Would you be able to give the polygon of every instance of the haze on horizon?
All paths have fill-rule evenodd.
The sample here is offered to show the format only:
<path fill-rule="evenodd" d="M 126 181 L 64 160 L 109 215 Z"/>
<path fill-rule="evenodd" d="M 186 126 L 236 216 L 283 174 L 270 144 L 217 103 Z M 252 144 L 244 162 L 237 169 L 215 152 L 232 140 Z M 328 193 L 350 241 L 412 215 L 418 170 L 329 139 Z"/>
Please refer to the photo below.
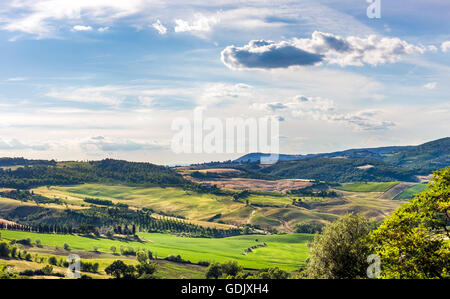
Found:
<path fill-rule="evenodd" d="M 450 135 L 450 30 L 450 3 L 444 0 L 382 1 L 381 19 L 369 19 L 366 14 L 368 3 L 364 0 L 337 1 L 333 0 L 259 1 L 174 1 L 133 0 L 129 1 L 84 0 L 76 1 L 38 0 L 0 1 L 0 152 L 0 156 L 67 160 L 96 160 L 109 157 L 134 161 L 147 161 L 159 164 L 177 164 L 234 159 L 243 154 L 175 154 L 170 150 L 172 120 L 177 117 L 191 117 L 196 107 L 204 107 L 206 117 L 252 117 L 277 116 L 280 120 L 280 153 L 297 154 L 328 152 L 357 148 L 399 145 L 416 145 Z"/>

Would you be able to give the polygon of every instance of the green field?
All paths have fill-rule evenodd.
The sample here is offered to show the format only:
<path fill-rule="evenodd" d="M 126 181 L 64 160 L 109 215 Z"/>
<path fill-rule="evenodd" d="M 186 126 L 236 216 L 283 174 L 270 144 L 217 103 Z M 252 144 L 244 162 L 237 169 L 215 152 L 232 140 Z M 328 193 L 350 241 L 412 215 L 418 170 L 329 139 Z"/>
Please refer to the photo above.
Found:
<path fill-rule="evenodd" d="M 55 197 L 63 199 L 72 204 L 84 204 L 83 200 L 87 197 L 109 200 L 115 203 L 124 203 L 130 206 L 138 208 L 149 208 L 166 213 L 182 216 L 189 219 L 200 220 L 205 220 L 210 218 L 217 214 L 230 212 L 245 205 L 241 203 L 232 200 L 231 196 L 219 196 L 208 194 L 202 194 L 177 188 L 170 187 L 166 188 L 158 187 L 136 187 L 121 185 L 87 184 L 70 186 L 63 186 L 41 187 L 33 190 L 34 192 L 51 198 Z"/>
<path fill-rule="evenodd" d="M 385 192 L 389 189 L 399 183 L 397 182 L 377 182 L 373 183 L 348 183 L 341 185 L 343 186 L 336 187 L 336 189 L 344 191 L 357 192 Z"/>
<path fill-rule="evenodd" d="M 399 201 L 379 198 L 382 192 L 399 183 L 360 183 L 344 184 L 340 190 L 359 190 L 357 191 L 347 191 L 341 196 L 339 205 L 333 204 L 337 200 L 332 198 L 302 198 L 305 202 L 310 203 L 321 202 L 314 209 L 292 206 L 292 196 L 280 193 L 252 194 L 239 201 L 235 201 L 232 196 L 223 195 L 203 194 L 172 187 L 141 187 L 121 185 L 89 184 L 84 184 L 69 186 L 61 186 L 41 187 L 32 190 L 36 193 L 51 198 L 59 198 L 71 208 L 87 208 L 91 205 L 83 201 L 87 197 L 109 200 L 115 203 L 124 203 L 134 208 L 151 208 L 158 213 L 182 217 L 191 222 L 206 226 L 224 226 L 220 223 L 238 226 L 249 224 L 255 225 L 266 230 L 274 228 L 283 233 L 291 233 L 296 223 L 316 221 L 325 222 L 332 221 L 338 216 L 350 212 L 359 213 L 369 218 L 382 219 L 399 205 Z M 214 222 L 207 222 L 214 217 Z M 248 199 L 249 206 L 245 206 Z M 65 208 L 63 204 L 58 208 Z"/>
<path fill-rule="evenodd" d="M 101 252 L 111 253 L 111 245 L 119 249 L 122 246 L 137 249 L 149 249 L 159 258 L 164 258 L 171 254 L 180 255 L 184 259 L 195 263 L 199 261 L 211 261 L 223 262 L 229 260 L 235 260 L 245 267 L 256 269 L 275 266 L 287 270 L 297 270 L 306 260 L 309 251 L 307 244 L 314 236 L 305 234 L 271 235 L 248 235 L 219 239 L 197 238 L 185 238 L 166 234 L 150 233 L 138 233 L 139 237 L 145 241 L 141 242 L 134 241 L 127 242 L 102 238 L 85 237 L 74 235 L 66 235 L 44 234 L 14 231 L 1 231 L 2 237 L 8 239 L 21 239 L 30 238 L 34 242 L 37 238 L 46 246 L 56 246 L 62 249 L 66 242 L 72 250 L 92 251 L 95 245 Z M 256 249 L 245 255 L 244 250 L 252 246 L 266 242 L 267 246 Z"/>
<path fill-rule="evenodd" d="M 401 193 L 396 196 L 393 200 L 407 200 L 411 199 L 417 194 L 423 191 L 427 188 L 427 184 L 418 184 L 408 188 Z"/>

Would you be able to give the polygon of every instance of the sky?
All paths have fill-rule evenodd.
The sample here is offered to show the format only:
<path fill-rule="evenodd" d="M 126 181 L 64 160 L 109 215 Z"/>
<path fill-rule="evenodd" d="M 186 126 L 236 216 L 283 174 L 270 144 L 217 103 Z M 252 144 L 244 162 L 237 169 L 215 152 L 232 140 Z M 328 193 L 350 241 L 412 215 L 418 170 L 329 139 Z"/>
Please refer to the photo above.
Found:
<path fill-rule="evenodd" d="M 234 159 L 242 153 L 174 153 L 170 146 L 175 133 L 171 125 L 176 118 L 193 119 L 194 109 L 201 107 L 205 116 L 223 121 L 227 118 L 238 117 L 245 119 L 273 116 L 280 120 L 280 152 L 294 154 L 329 152 L 353 148 L 419 144 L 450 135 L 450 2 L 446 0 L 380 0 L 380 18 L 368 18 L 367 9 L 371 4 L 364 0 L 295 0 L 262 1 L 116 0 L 0 0 L 0 156 L 68 160 L 93 160 L 112 158 L 169 165 Z"/>

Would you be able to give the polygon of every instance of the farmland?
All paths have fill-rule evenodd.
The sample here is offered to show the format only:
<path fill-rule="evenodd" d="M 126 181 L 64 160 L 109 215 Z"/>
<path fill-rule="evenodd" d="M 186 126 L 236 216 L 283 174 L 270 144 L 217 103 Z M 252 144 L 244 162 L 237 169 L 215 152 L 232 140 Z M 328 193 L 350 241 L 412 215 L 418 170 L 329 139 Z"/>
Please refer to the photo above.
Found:
<path fill-rule="evenodd" d="M 282 232 L 291 232 L 296 223 L 316 221 L 321 222 L 328 222 L 343 214 L 350 212 L 358 212 L 371 218 L 379 220 L 383 218 L 403 202 L 380 198 L 384 192 L 376 192 L 372 190 L 386 190 L 395 183 L 367 183 L 369 184 L 349 185 L 354 189 L 359 190 L 361 185 L 372 192 L 336 190 L 341 193 L 341 199 L 307 197 L 302 197 L 305 202 L 311 202 L 310 207 L 298 207 L 292 205 L 292 199 L 299 196 L 274 192 L 254 192 L 244 199 L 237 201 L 230 196 L 225 195 L 201 194 L 191 191 L 173 187 L 139 187 L 122 185 L 84 184 L 69 186 L 55 186 L 34 188 L 33 192 L 52 198 L 59 198 L 69 205 L 81 208 L 86 208 L 90 205 L 82 201 L 87 197 L 92 197 L 117 203 L 124 203 L 135 209 L 151 208 L 158 213 L 168 214 L 201 224 L 214 217 L 214 222 L 206 223 L 221 225 L 225 224 L 238 226 L 246 224 L 256 225 L 264 229 L 274 228 Z"/>
<path fill-rule="evenodd" d="M 179 255 L 184 259 L 196 263 L 200 261 L 210 261 L 223 262 L 231 259 L 237 261 L 246 268 L 262 268 L 276 266 L 286 270 L 296 270 L 308 258 L 308 251 L 307 242 L 312 240 L 312 235 L 304 234 L 274 235 L 247 235 L 220 239 L 198 238 L 184 238 L 167 234 L 145 233 L 137 233 L 141 241 L 123 241 L 111 239 L 83 237 L 76 235 L 66 235 L 44 234 L 14 231 L 1 231 L 2 237 L 8 239 L 21 239 L 30 238 L 34 243 L 38 238 L 44 246 L 63 248 L 64 244 L 68 244 L 73 251 L 85 251 L 92 252 L 95 246 L 100 252 L 112 254 L 111 247 L 130 247 L 136 250 L 145 249 L 151 250 L 157 258 L 164 258 L 172 254 Z M 245 255 L 244 250 L 255 245 L 267 243 L 266 247 L 259 248 Z"/>
<path fill-rule="evenodd" d="M 336 189 L 345 191 L 358 192 L 385 192 L 394 186 L 398 184 L 398 182 L 373 182 L 371 183 L 346 183 L 339 187 L 336 187 Z"/>

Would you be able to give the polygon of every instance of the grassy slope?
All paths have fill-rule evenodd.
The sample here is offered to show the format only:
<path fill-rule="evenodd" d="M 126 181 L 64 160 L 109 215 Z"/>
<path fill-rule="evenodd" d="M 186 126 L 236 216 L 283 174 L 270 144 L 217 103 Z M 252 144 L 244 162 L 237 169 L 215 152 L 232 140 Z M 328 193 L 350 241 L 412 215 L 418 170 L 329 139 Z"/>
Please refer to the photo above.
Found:
<path fill-rule="evenodd" d="M 64 187 L 54 186 L 49 189 L 45 187 L 34 189 L 34 192 L 45 196 L 66 199 L 72 203 L 82 204 L 85 197 L 93 197 L 101 199 L 111 200 L 115 203 L 121 202 L 139 208 L 151 208 L 155 210 L 182 216 L 190 219 L 201 220 L 208 219 L 219 213 L 230 212 L 235 209 L 244 205 L 244 204 L 232 201 L 231 197 L 219 196 L 208 194 L 201 194 L 176 188 L 171 188 L 152 187 L 148 188 L 119 185 L 86 184 Z"/>
<path fill-rule="evenodd" d="M 251 206 L 246 206 L 243 198 L 240 203 L 235 201 L 229 196 L 219 196 L 208 194 L 201 194 L 176 188 L 163 188 L 157 187 L 147 188 L 118 185 L 90 184 L 71 186 L 57 186 L 36 188 L 34 192 L 51 198 L 58 197 L 74 206 L 87 205 L 83 202 L 83 198 L 90 197 L 111 200 L 116 203 L 121 202 L 139 208 L 147 207 L 159 211 L 185 217 L 191 221 L 207 220 L 216 215 L 221 214 L 215 221 L 221 221 L 232 225 L 254 224 L 266 229 L 275 228 L 283 232 L 291 232 L 296 223 L 316 221 L 323 222 L 334 220 L 337 216 L 350 212 L 358 212 L 368 217 L 372 217 L 381 220 L 401 203 L 379 198 L 383 192 L 350 192 L 337 190 L 343 194 L 339 205 L 334 204 L 335 199 L 302 198 L 306 201 L 321 201 L 324 205 L 310 209 L 292 206 L 292 196 L 279 193 L 267 194 L 252 194 L 247 198 Z M 357 189 L 363 187 L 369 190 L 385 190 L 397 183 L 381 183 L 357 184 L 349 185 Z"/>
<path fill-rule="evenodd" d="M 140 233 L 139 236 L 148 242 L 125 242 L 117 240 L 89 238 L 72 235 L 58 235 L 11 231 L 1 231 L 3 237 L 7 239 L 18 239 L 31 238 L 33 242 L 38 238 L 44 245 L 62 248 L 66 242 L 73 250 L 92 251 L 95 245 L 100 252 L 111 252 L 111 246 L 118 248 L 122 246 L 138 249 L 149 249 L 161 259 L 171 254 L 180 255 L 184 259 L 196 262 L 203 260 L 223 262 L 229 260 L 236 260 L 245 267 L 252 268 L 261 268 L 275 266 L 288 270 L 296 270 L 302 264 L 308 256 L 307 242 L 312 239 L 312 235 L 304 234 L 276 235 L 260 235 L 240 236 L 221 239 L 193 238 L 184 238 L 165 234 L 145 233 Z M 244 249 L 267 242 L 267 247 L 257 249 L 247 255 L 243 255 Z"/>
<path fill-rule="evenodd" d="M 385 192 L 389 189 L 398 184 L 398 182 L 376 182 L 372 183 L 348 183 L 336 188 L 336 189 L 345 191 L 358 192 Z"/>
<path fill-rule="evenodd" d="M 422 192 L 423 191 L 427 188 L 427 184 L 418 184 L 408 188 L 401 193 L 394 197 L 394 200 L 408 200 L 412 198 L 418 193 Z"/>

